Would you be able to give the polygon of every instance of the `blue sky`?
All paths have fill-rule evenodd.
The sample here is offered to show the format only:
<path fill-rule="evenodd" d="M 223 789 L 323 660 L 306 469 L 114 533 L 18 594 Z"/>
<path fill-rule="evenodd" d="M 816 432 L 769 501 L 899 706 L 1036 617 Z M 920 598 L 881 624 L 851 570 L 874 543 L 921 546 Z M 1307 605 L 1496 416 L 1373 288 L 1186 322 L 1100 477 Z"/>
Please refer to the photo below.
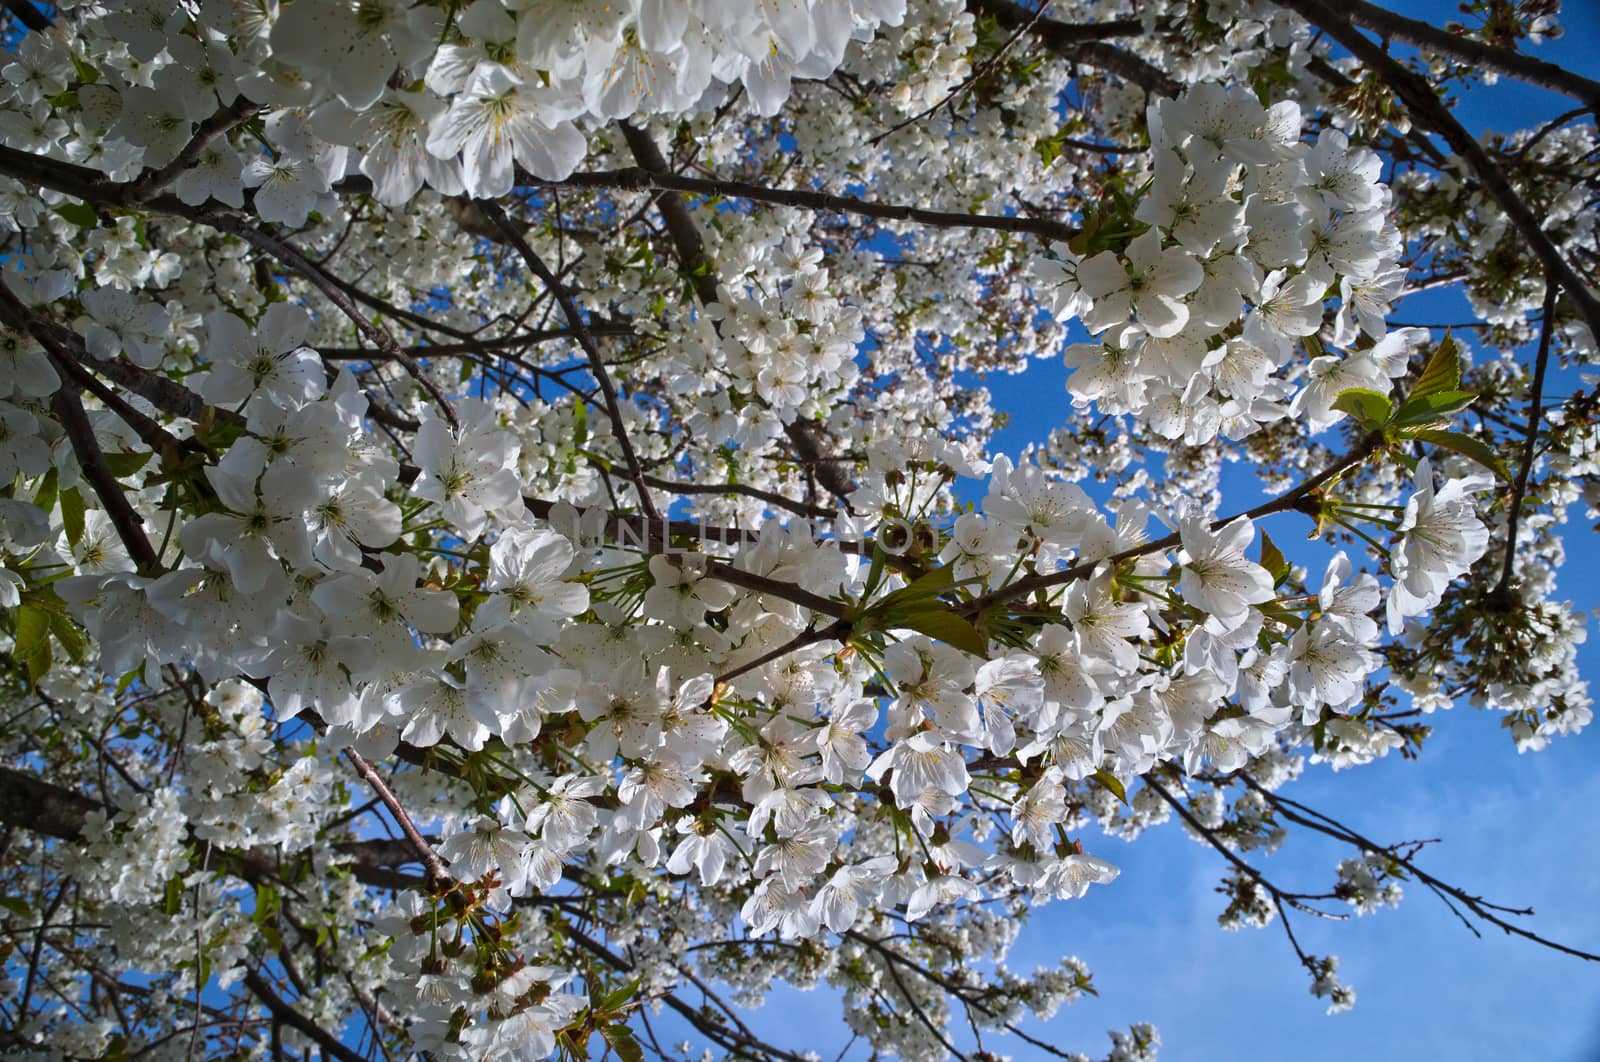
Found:
<path fill-rule="evenodd" d="M 1359 993 L 1354 1011 L 1327 1017 L 1277 925 L 1234 933 L 1219 930 L 1221 858 L 1170 822 L 1132 844 L 1088 835 L 1090 849 L 1122 866 L 1121 878 L 1081 899 L 1036 910 L 1009 959 L 1012 969 L 1027 970 L 1071 953 L 1088 962 L 1101 995 L 1065 1008 L 1049 1024 L 1029 1029 L 1068 1049 L 1103 1053 L 1106 1030 L 1148 1020 L 1161 1028 L 1164 1060 L 1340 1060 L 1351 1058 L 1541 1059 L 1547 1062 L 1600 1062 L 1600 968 L 1486 927 L 1475 939 L 1438 900 L 1413 885 L 1400 907 L 1337 925 L 1297 917 L 1295 929 L 1308 952 L 1340 955 L 1342 979 Z M 1557 742 L 1544 752 L 1518 756 L 1496 715 L 1462 707 L 1430 718 L 1436 730 L 1418 762 L 1392 756 L 1367 767 L 1340 772 L 1311 767 L 1289 794 L 1379 840 L 1442 837 L 1421 856 L 1422 865 L 1441 878 L 1495 902 L 1535 908 L 1527 928 L 1578 947 L 1600 951 L 1600 830 L 1600 728 Z M 1013 418 L 995 447 L 1012 453 L 1044 436 L 1065 403 L 1065 369 L 1055 360 L 1036 363 L 1025 375 L 989 379 L 997 407 Z M 751 1024 L 786 1046 L 805 1046 L 832 1058 L 848 1041 L 833 992 L 779 990 Z M 1571 106 L 1545 92 L 1506 82 L 1468 94 L 1459 113 L 1472 132 L 1510 131 Z M 1297 835 L 1261 865 L 1275 881 L 1316 891 L 1332 881 L 1332 865 L 1350 850 Z M 1600 3 L 1566 4 L 1566 37 L 1537 53 L 1595 76 L 1594 47 L 1600 44 Z M 1589 611 L 1600 605 L 1600 573 L 1580 563 L 1594 543 L 1579 512 L 1567 539 L 1573 563 L 1561 578 L 1561 596 Z M 1467 320 L 1464 300 L 1446 293 L 1409 299 L 1403 316 L 1410 320 Z M 1259 497 L 1253 478 L 1235 466 L 1224 473 L 1224 511 L 1249 505 Z M 1413 0 L 1392 6 L 1437 25 L 1460 15 L 1450 0 Z M 1600 680 L 1599 636 L 1579 650 L 1583 674 Z M 989 1045 L 1021 1059 L 1034 1058 L 1026 1044 L 1004 1038 Z M 1298 538 L 1296 516 L 1270 531 L 1282 543 Z M 1574 381 L 1564 373 L 1549 391 L 1566 394 Z"/>

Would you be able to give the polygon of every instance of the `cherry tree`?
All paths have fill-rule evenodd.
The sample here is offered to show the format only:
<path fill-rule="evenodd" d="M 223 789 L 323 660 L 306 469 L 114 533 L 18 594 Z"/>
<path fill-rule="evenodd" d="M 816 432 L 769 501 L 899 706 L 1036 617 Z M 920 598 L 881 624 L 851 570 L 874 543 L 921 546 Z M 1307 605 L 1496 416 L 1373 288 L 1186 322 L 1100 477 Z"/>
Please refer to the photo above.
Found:
<path fill-rule="evenodd" d="M 1545 939 L 1518 908 L 1433 875 L 1421 844 L 1364 835 L 1294 797 L 1303 771 L 1426 754 L 1432 730 L 1496 717 L 1520 753 L 1582 730 L 1592 709 L 1574 660 L 1584 617 L 1556 591 L 1566 520 L 1598 518 L 1596 349 L 1600 82 L 1536 57 L 1560 26 L 1556 0 L 1476 0 L 1439 27 L 1356 0 L 1053 0 L 290 0 L 9 1 L 0 70 L 0 601 L 4 634 L 0 799 L 0 1046 L 17 1057 L 678 1058 L 806 1059 L 807 1045 L 769 1042 L 745 1017 L 773 985 L 825 986 L 865 1053 L 911 1059 L 1080 1056 L 1039 1036 L 1039 1022 L 1094 988 L 1083 962 L 1015 972 L 1005 958 L 1034 908 L 1116 886 L 1115 843 L 1171 821 L 1218 854 L 1223 927 L 1272 925 L 1331 1012 L 1354 1004 L 1334 958 L 1301 947 L 1297 921 L 1365 914 L 1426 891 L 1468 923 L 1595 961 L 1575 943 Z M 1524 81 L 1572 108 L 1510 136 L 1472 136 L 1453 100 Z M 993 445 L 1003 420 L 984 381 L 1064 358 L 1067 386 L 1035 394 L 1038 437 L 1019 454 Z M 1292 833 L 1322 834 L 1347 850 L 1321 881 L 1279 881 L 1262 861 Z M 1437 287 L 1461 292 L 1475 317 L 1449 330 L 1407 321 L 1405 299 Z M 1154 1058 L 1156 1029 L 1113 1031 L 1110 1059 Z M 1230 462 L 1264 487 L 1263 501 L 1223 487 Z"/>

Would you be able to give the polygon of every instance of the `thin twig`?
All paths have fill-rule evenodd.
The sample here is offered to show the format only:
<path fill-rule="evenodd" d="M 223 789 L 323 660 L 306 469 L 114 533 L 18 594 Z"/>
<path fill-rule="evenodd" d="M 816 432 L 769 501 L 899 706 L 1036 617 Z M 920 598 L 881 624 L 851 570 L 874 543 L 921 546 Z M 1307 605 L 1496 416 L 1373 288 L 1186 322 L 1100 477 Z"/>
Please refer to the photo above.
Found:
<path fill-rule="evenodd" d="M 1339 822 L 1298 802 L 1270 791 L 1242 772 L 1234 776 L 1260 795 L 1287 820 L 1368 851 L 1385 852 L 1424 885 L 1453 897 L 1477 917 L 1511 935 L 1516 935 L 1557 951 L 1589 961 L 1600 962 L 1600 955 L 1558 943 L 1504 920 L 1496 912 L 1525 916 L 1534 914 L 1531 908 L 1514 908 L 1492 903 L 1440 880 L 1406 859 Z"/>
<path fill-rule="evenodd" d="M 626 430 L 616 389 L 607 370 L 597 342 L 571 292 L 509 220 L 497 204 L 486 200 L 478 202 L 483 212 L 522 258 L 529 269 L 541 281 L 560 307 L 589 361 L 590 367 L 601 390 L 615 436 L 622 450 L 629 474 L 635 486 L 642 512 L 654 522 L 661 519 L 652 497 L 636 452 Z"/>
<path fill-rule="evenodd" d="M 1010 37 L 1004 41 L 998 49 L 975 68 L 972 73 L 937 102 L 869 139 L 866 145 L 875 147 L 885 139 L 933 114 L 946 105 L 951 104 L 964 92 L 990 73 L 1012 47 L 1042 19 L 1049 5 L 1046 1 L 1034 14 L 1028 22 L 1015 28 Z"/>
<path fill-rule="evenodd" d="M 1499 580 L 1491 596 L 1503 601 L 1509 589 L 1513 571 L 1521 509 L 1533 468 L 1542 412 L 1543 390 L 1551 347 L 1556 300 L 1560 289 L 1558 283 L 1547 276 L 1539 345 L 1536 359 L 1524 448 L 1520 467 L 1510 496 L 1505 555 Z"/>

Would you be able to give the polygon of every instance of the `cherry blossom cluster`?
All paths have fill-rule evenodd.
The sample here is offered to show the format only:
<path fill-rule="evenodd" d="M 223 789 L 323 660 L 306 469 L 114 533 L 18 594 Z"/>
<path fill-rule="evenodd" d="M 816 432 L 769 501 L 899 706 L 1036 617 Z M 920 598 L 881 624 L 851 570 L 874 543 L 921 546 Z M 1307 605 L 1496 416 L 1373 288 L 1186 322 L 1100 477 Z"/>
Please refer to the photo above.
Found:
<path fill-rule="evenodd" d="M 4 79 L 18 108 L 8 116 L 6 143 L 27 151 L 51 150 L 70 138 L 74 157 L 118 180 L 173 164 L 200 126 L 218 113 L 269 110 L 262 137 L 269 150 L 255 156 L 212 141 L 179 173 L 173 190 L 187 203 L 241 205 L 243 189 L 256 188 L 252 202 L 261 218 L 299 226 L 349 168 L 369 177 L 381 202 L 401 206 L 425 184 L 443 195 L 505 196 L 518 169 L 548 181 L 564 179 L 581 163 L 587 145 L 576 121 L 600 123 L 711 107 L 736 86 L 759 114 L 775 114 L 790 93 L 793 79 L 825 77 L 840 65 L 851 39 L 903 20 L 905 0 L 809 0 L 624 2 L 577 0 L 548 9 L 481 0 L 457 9 L 375 0 L 260 5 L 221 0 L 193 6 L 165 0 L 139 0 L 78 23 L 92 54 L 106 56 L 106 68 L 63 100 L 74 73 L 74 52 L 61 38 L 38 35 L 24 40 Z"/>
<path fill-rule="evenodd" d="M 1005 964 L 1030 912 L 1116 880 L 1109 844 L 1171 821 L 1224 856 L 1222 926 L 1282 925 L 1315 994 L 1340 1011 L 1355 1002 L 1334 957 L 1306 954 L 1288 926 L 1296 912 L 1395 907 L 1409 880 L 1491 921 L 1506 911 L 1422 874 L 1418 849 L 1357 836 L 1285 795 L 1304 772 L 1417 753 L 1454 703 L 1496 710 L 1522 752 L 1584 729 L 1593 713 L 1576 661 L 1584 612 L 1558 597 L 1564 519 L 1599 497 L 1589 300 L 1547 260 L 1593 261 L 1594 131 L 1561 121 L 1479 150 L 1548 208 L 1536 234 L 1479 179 L 1472 151 L 1413 139 L 1409 103 L 1330 50 L 1309 3 L 1122 6 L 1082 0 L 1041 12 L 993 0 L 568 0 L 557 4 L 121 0 L 61 6 L 0 61 L 0 666 L 0 820 L 20 837 L 0 877 L 17 1042 L 93 1058 L 170 1042 L 217 1054 L 271 1051 L 260 1013 L 287 1050 L 425 1052 L 437 1058 L 579 1057 L 594 1044 L 637 1058 L 666 1007 L 730 1057 L 778 1058 L 715 993 L 754 1007 L 776 982 L 835 992 L 850 1029 L 885 1056 L 943 1059 L 960 1036 L 1025 1035 L 1095 986 L 1078 959 L 1020 974 Z M 986 381 L 1065 357 L 1066 394 L 1040 392 L 1049 425 L 1017 453 Z M 1259 868 L 1293 828 L 1328 834 L 1349 848 L 1324 888 L 1297 893 Z M 1483 321 L 1471 336 L 1400 322 L 1395 307 L 1420 286 L 1459 279 Z M 1112 1033 L 1112 1059 L 1154 1058 L 1153 1028 Z M 1236 499 L 1220 470 L 1235 461 L 1260 476 L 1262 496 Z"/>
<path fill-rule="evenodd" d="M 1155 432 L 1194 446 L 1221 434 L 1237 439 L 1292 414 L 1318 430 L 1344 418 L 1331 404 L 1343 389 L 1362 388 L 1387 393 L 1418 339 L 1413 331 L 1390 333 L 1383 319 L 1403 282 L 1400 239 L 1388 217 L 1391 193 L 1379 182 L 1380 158 L 1334 129 L 1324 129 L 1313 144 L 1302 141 L 1300 107 L 1291 99 L 1264 108 L 1250 90 L 1206 84 L 1150 110 L 1151 164 L 1147 190 L 1129 216 L 1102 216 L 1085 237 L 1106 234 L 1120 245 L 1087 256 L 1061 244 L 1036 267 L 1058 316 L 1078 318 L 1101 342 L 1073 346 L 1067 354 L 1073 398 L 1114 414 L 1139 413 Z M 1337 300 L 1329 342 L 1346 347 L 1361 336 L 1378 342 L 1368 349 L 1295 360 L 1297 343 L 1322 331 L 1329 300 Z"/>

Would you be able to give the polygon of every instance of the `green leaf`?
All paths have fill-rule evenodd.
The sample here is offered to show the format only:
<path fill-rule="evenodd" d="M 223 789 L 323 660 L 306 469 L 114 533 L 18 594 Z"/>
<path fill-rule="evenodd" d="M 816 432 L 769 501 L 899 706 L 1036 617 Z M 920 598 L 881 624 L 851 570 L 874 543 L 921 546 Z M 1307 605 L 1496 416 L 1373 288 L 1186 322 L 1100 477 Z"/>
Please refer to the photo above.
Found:
<path fill-rule="evenodd" d="M 1384 394 L 1366 389 L 1352 388 L 1340 392 L 1332 403 L 1332 408 L 1349 414 L 1368 430 L 1379 428 L 1388 422 L 1393 410 L 1391 400 Z"/>
<path fill-rule="evenodd" d="M 76 488 L 68 488 L 59 493 L 59 501 L 63 524 L 69 544 L 75 547 L 81 542 L 84 533 L 85 519 L 85 505 L 81 495 Z"/>
<path fill-rule="evenodd" d="M 33 503 L 46 514 L 54 509 L 58 493 L 56 468 L 52 467 L 46 472 L 37 489 Z"/>
<path fill-rule="evenodd" d="M 862 595 L 863 599 L 868 599 L 874 593 L 881 582 L 886 562 L 886 554 L 880 543 L 875 542 L 874 547 L 872 561 Z"/>
<path fill-rule="evenodd" d="M 1262 536 L 1260 565 L 1273 577 L 1275 587 L 1282 584 L 1289 576 L 1291 569 L 1281 551 L 1263 530 Z"/>
<path fill-rule="evenodd" d="M 575 1036 L 565 1031 L 558 1035 L 558 1044 L 565 1048 L 566 1053 L 573 1059 L 586 1061 L 589 1057 L 587 1045 L 587 1034 L 581 1037 Z"/>
<path fill-rule="evenodd" d="M 252 922 L 259 926 L 273 918 L 281 908 L 281 896 L 277 889 L 267 883 L 256 886 L 254 901 L 254 909 L 251 915 Z"/>
<path fill-rule="evenodd" d="M 945 565 L 925 573 L 904 587 L 888 595 L 876 604 L 874 611 L 887 612 L 900 606 L 913 603 L 937 596 L 953 587 L 954 583 L 953 567 Z"/>
<path fill-rule="evenodd" d="M 72 54 L 71 59 L 79 80 L 86 84 L 92 84 L 98 81 L 100 77 L 99 71 L 75 54 Z"/>
<path fill-rule="evenodd" d="M 1099 768 L 1089 779 L 1114 795 L 1125 805 L 1129 804 L 1124 785 L 1116 776 L 1104 768 Z"/>
<path fill-rule="evenodd" d="M 133 453 L 118 452 L 105 454 L 107 466 L 113 474 L 119 478 L 132 475 L 144 467 L 154 456 L 153 452 Z"/>
<path fill-rule="evenodd" d="M 608 993 L 601 1001 L 597 1009 L 604 1011 L 615 1011 L 620 1009 L 636 995 L 641 983 L 640 979 L 634 979 Z"/>
<path fill-rule="evenodd" d="M 81 202 L 61 204 L 54 209 L 57 214 L 80 228 L 94 229 L 99 227 L 99 218 L 92 206 Z"/>
<path fill-rule="evenodd" d="M 65 613 L 51 612 L 49 622 L 50 630 L 74 664 L 82 663 L 87 649 L 87 637 L 83 630 Z"/>
<path fill-rule="evenodd" d="M 977 629 L 945 606 L 934 605 L 923 609 L 896 614 L 892 622 L 885 618 L 885 626 L 911 629 L 980 657 L 987 656 L 987 641 Z"/>
<path fill-rule="evenodd" d="M 582 448 L 586 443 L 588 437 L 587 404 L 580 398 L 573 403 L 573 438 L 575 447 Z"/>
<path fill-rule="evenodd" d="M 604 456 L 582 448 L 578 448 L 577 453 L 595 464 L 608 474 L 613 471 L 612 462 Z"/>
<path fill-rule="evenodd" d="M 1257 605 L 1258 609 L 1267 617 L 1293 630 L 1297 630 L 1304 626 L 1304 621 L 1301 616 L 1285 608 L 1276 602 L 1271 601 Z"/>
<path fill-rule="evenodd" d="M 32 909 L 26 901 L 18 897 L 0 896 L 0 907 L 5 909 L 25 920 L 31 921 L 33 917 Z"/>
<path fill-rule="evenodd" d="M 1408 437 L 1433 444 L 1466 457 L 1484 466 L 1503 479 L 1510 480 L 1511 476 L 1503 459 L 1490 447 L 1479 439 L 1464 433 L 1431 429 L 1409 431 Z"/>
<path fill-rule="evenodd" d="M 1048 167 L 1061 155 L 1067 135 L 1067 130 L 1063 127 L 1050 136 L 1042 137 L 1035 142 L 1034 149 L 1044 166 Z"/>
<path fill-rule="evenodd" d="M 1426 365 L 1410 395 L 1414 398 L 1459 390 L 1461 376 L 1461 362 L 1458 346 L 1447 331 Z"/>
<path fill-rule="evenodd" d="M 1401 427 L 1412 427 L 1446 423 L 1451 416 L 1467 408 L 1477 397 L 1474 393 L 1452 390 L 1446 390 L 1419 396 L 1413 396 L 1404 402 L 1394 414 L 1393 423 Z"/>
<path fill-rule="evenodd" d="M 24 604 L 18 608 L 13 654 L 26 668 L 31 682 L 35 684 L 48 673 L 51 663 L 51 654 L 49 637 L 50 617 L 48 612 L 29 604 Z"/>
<path fill-rule="evenodd" d="M 183 896 L 184 890 L 181 876 L 175 874 L 166 884 L 164 892 L 163 905 L 164 912 L 169 918 L 175 916 L 183 910 Z"/>
<path fill-rule="evenodd" d="M 614 1024 L 601 1029 L 602 1036 L 623 1062 L 643 1062 L 643 1052 L 632 1032 L 626 1025 Z"/>

